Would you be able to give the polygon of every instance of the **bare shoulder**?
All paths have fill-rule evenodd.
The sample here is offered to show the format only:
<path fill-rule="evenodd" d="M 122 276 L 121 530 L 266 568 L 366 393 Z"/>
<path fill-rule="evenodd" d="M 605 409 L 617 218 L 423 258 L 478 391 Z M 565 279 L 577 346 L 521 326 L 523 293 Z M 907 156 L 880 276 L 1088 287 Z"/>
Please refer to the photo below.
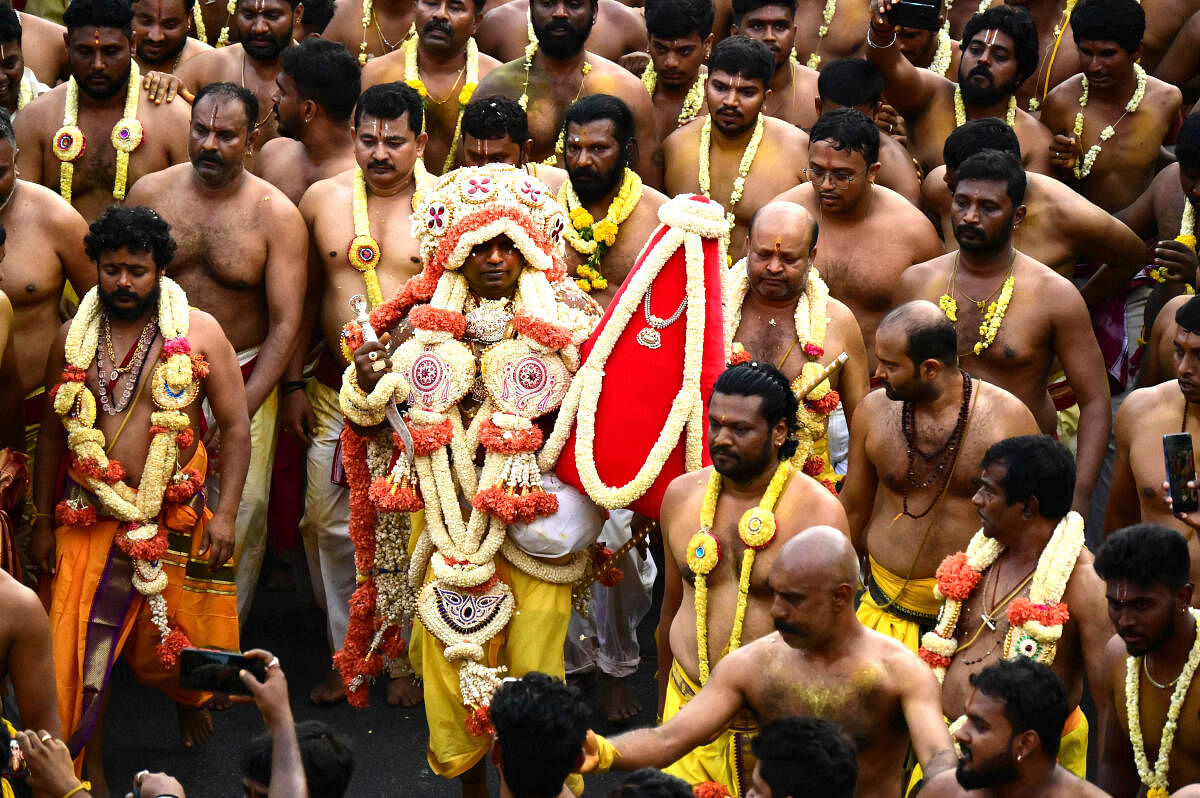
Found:
<path fill-rule="evenodd" d="M 37 595 L 34 591 L 19 582 L 6 572 L 0 570 L 0 603 L 6 608 L 5 617 L 16 619 L 27 617 L 31 614 L 45 616 L 45 611 Z M 28 628 L 25 623 L 13 623 L 10 628 L 17 629 Z"/>
<path fill-rule="evenodd" d="M 1078 304 L 1082 306 L 1083 300 L 1078 290 L 1071 281 L 1059 274 L 1047 265 L 1024 253 L 1018 251 L 1019 264 L 1023 273 L 1034 281 L 1040 298 L 1051 298 L 1057 302 L 1068 302 L 1072 305 Z M 1041 294 L 1042 291 L 1049 292 L 1049 295 Z"/>
<path fill-rule="evenodd" d="M 887 398 L 885 390 L 871 390 L 859 402 L 854 415 L 854 429 L 871 430 L 875 424 L 894 412 L 898 404 Z"/>
<path fill-rule="evenodd" d="M 998 435 L 997 440 L 1016 434 L 1036 434 L 1037 426 L 1031 412 L 1023 402 L 1005 389 L 987 381 L 979 380 L 978 384 L 980 404 L 992 421 L 986 428 L 990 434 Z"/>
<path fill-rule="evenodd" d="M 168 192 L 177 185 L 179 181 L 186 178 L 187 174 L 192 168 L 191 163 L 180 163 L 145 175 L 139 178 L 130 190 L 127 198 L 129 204 L 138 205 L 151 205 L 159 200 L 162 195 Z"/>
<path fill-rule="evenodd" d="M 192 106 L 180 98 L 160 104 L 156 104 L 148 100 L 148 90 L 142 89 L 142 101 L 139 105 L 139 110 L 143 123 L 187 128 L 190 124 Z M 195 60 L 203 56 L 197 56 Z"/>
<path fill-rule="evenodd" d="M 669 199 L 666 195 L 659 191 L 649 186 L 644 186 L 642 192 L 641 198 L 637 207 L 637 212 L 649 212 L 654 214 L 654 218 L 657 219 L 657 210 Z"/>
<path fill-rule="evenodd" d="M 705 488 L 713 468 L 709 466 L 696 471 L 682 474 L 674 478 L 669 484 L 664 494 L 662 505 L 662 515 L 665 522 L 669 514 L 681 512 L 692 497 Z"/>
<path fill-rule="evenodd" d="M 905 695 L 924 687 L 929 687 L 931 682 L 936 688 L 936 678 L 932 670 L 914 652 L 898 641 L 890 637 L 866 628 L 862 626 L 861 631 L 863 638 L 859 651 L 863 652 L 864 658 L 873 660 L 879 663 L 883 672 L 890 678 L 887 684 L 895 695 Z"/>
<path fill-rule="evenodd" d="M 199 53 L 179 66 L 176 74 L 186 82 L 199 82 L 199 85 L 204 85 L 225 69 L 226 65 L 231 62 L 232 54 L 242 52 L 241 44 L 233 44 L 222 48 L 216 48 Z"/>
<path fill-rule="evenodd" d="M 1071 106 L 1078 107 L 1078 101 L 1082 87 L 1082 75 L 1075 75 L 1061 83 L 1050 91 L 1043 104 L 1041 118 L 1042 123 L 1054 129 L 1053 123 L 1062 119 L 1064 115 Z"/>
<path fill-rule="evenodd" d="M 706 117 L 698 117 L 677 128 L 663 140 L 662 147 L 665 154 L 677 152 L 698 140 L 699 133 Z"/>
<path fill-rule="evenodd" d="M 948 272 L 957 253 L 950 252 L 913 265 L 907 268 L 904 273 L 905 279 L 926 278 Z"/>
<path fill-rule="evenodd" d="M 1104 584 L 1094 569 L 1094 557 L 1086 545 L 1079 552 L 1075 566 L 1068 581 L 1064 594 L 1069 606 L 1074 606 L 1082 602 L 1086 602 L 1090 599 L 1093 604 L 1097 601 L 1103 602 Z"/>
<path fill-rule="evenodd" d="M 485 14 L 480 27 L 486 26 L 494 31 L 498 28 L 505 30 L 513 29 L 517 26 L 524 28 L 528 13 L 528 0 L 513 0 L 513 2 L 507 2 L 495 7 Z"/>
<path fill-rule="evenodd" d="M 765 124 L 764 137 L 774 138 L 780 146 L 785 147 L 799 146 L 807 148 L 809 141 L 809 135 L 799 128 L 775 117 L 765 116 L 764 120 Z"/>
<path fill-rule="evenodd" d="M 791 202 L 802 206 L 811 211 L 815 205 L 815 191 L 811 183 L 803 182 L 774 197 L 772 202 Z"/>
<path fill-rule="evenodd" d="M 32 100 L 20 113 L 14 123 L 15 130 L 29 129 L 41 134 L 43 127 L 51 124 L 52 120 L 57 120 L 60 124 L 65 104 L 67 85 L 65 83 Z M 54 131 L 46 130 L 46 136 Z"/>
<path fill-rule="evenodd" d="M 303 149 L 303 144 L 297 140 L 282 136 L 270 140 L 263 144 L 259 151 L 259 162 L 264 165 L 264 170 L 278 166 L 283 166 L 283 162 L 302 153 Z"/>
<path fill-rule="evenodd" d="M 1154 386 L 1137 389 L 1129 393 L 1117 412 L 1118 430 L 1123 427 L 1120 421 L 1133 418 L 1139 420 L 1138 427 L 1144 427 L 1148 424 L 1153 425 L 1159 412 L 1169 407 L 1177 427 L 1178 411 L 1182 404 L 1182 397 L 1176 380 L 1169 380 Z"/>
<path fill-rule="evenodd" d="M 1180 89 L 1174 85 L 1148 75 L 1145 96 L 1146 101 L 1159 113 L 1168 113 L 1173 115 L 1182 105 L 1182 94 Z M 1169 124 L 1174 120 L 1164 120 Z"/>
<path fill-rule="evenodd" d="M 210 353 L 218 349 L 231 346 L 222 328 L 215 318 L 206 312 L 192 308 L 189 313 L 189 323 L 188 340 L 203 353 Z"/>
<path fill-rule="evenodd" d="M 276 221 L 288 224 L 301 223 L 301 218 L 296 207 L 284 192 L 271 183 L 262 178 L 246 172 L 247 185 L 245 189 L 253 197 L 262 199 L 254 199 L 256 208 L 265 210 L 266 214 Z"/>
<path fill-rule="evenodd" d="M 62 198 L 59 193 L 40 184 L 18 179 L 22 194 L 22 199 L 36 206 L 36 213 L 34 221 L 41 223 L 60 224 L 75 224 L 82 221 L 82 218 L 72 205 Z"/>
<path fill-rule="evenodd" d="M 319 217 L 322 210 L 333 201 L 338 198 L 343 198 L 348 194 L 353 170 L 349 170 L 340 174 L 314 182 L 304 193 L 298 206 L 306 222 L 311 225 Z"/>
<path fill-rule="evenodd" d="M 588 50 L 587 58 L 592 67 L 593 72 L 603 79 L 603 83 L 625 94 L 631 94 L 636 90 L 640 89 L 641 93 L 637 98 L 650 102 L 649 97 L 640 79 L 618 64 Z"/>
<path fill-rule="evenodd" d="M 853 329 L 861 334 L 861 329 L 854 314 L 843 302 L 830 296 L 827 301 L 826 307 L 829 323 L 839 330 L 849 330 L 853 324 Z"/>
<path fill-rule="evenodd" d="M 967 794 L 958 783 L 954 768 L 943 771 L 924 781 L 920 791 L 921 798 L 958 798 Z"/>

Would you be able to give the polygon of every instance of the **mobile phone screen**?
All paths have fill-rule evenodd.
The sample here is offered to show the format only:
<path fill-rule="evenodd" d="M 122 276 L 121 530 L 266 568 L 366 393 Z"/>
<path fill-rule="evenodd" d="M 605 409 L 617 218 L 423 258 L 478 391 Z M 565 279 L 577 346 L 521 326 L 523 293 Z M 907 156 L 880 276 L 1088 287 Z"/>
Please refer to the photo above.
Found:
<path fill-rule="evenodd" d="M 259 658 L 249 658 L 237 653 L 185 648 L 180 653 L 180 686 L 187 689 L 232 694 L 249 695 L 249 691 L 238 675 L 240 670 L 247 670 L 262 682 L 266 679 L 266 664 Z"/>
<path fill-rule="evenodd" d="M 939 28 L 938 18 L 939 13 L 937 5 L 923 0 L 902 0 L 890 8 L 886 15 L 888 22 L 893 25 L 912 29 L 935 30 Z"/>
<path fill-rule="evenodd" d="M 1200 508 L 1200 491 L 1187 487 L 1187 482 L 1196 480 L 1191 433 L 1174 433 L 1163 436 L 1164 457 L 1166 473 L 1173 512 L 1193 512 Z"/>

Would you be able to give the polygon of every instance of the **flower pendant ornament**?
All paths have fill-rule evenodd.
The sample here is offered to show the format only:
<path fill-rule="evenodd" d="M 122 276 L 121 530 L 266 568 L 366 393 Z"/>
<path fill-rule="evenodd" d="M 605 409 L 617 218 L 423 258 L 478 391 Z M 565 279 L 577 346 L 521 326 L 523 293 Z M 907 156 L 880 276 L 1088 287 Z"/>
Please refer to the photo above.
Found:
<path fill-rule="evenodd" d="M 697 575 L 707 575 L 715 568 L 720 558 L 720 543 L 709 531 L 701 531 L 694 534 L 688 543 L 686 555 L 686 562 L 690 570 Z"/>
<path fill-rule="evenodd" d="M 76 125 L 63 125 L 55 134 L 54 141 L 54 155 L 62 162 L 73 162 L 81 155 L 85 146 L 85 136 L 82 130 Z"/>
<path fill-rule="evenodd" d="M 356 235 L 348 249 L 348 258 L 351 264 L 356 270 L 363 272 L 375 268 L 379 258 L 380 248 L 377 241 L 372 236 L 368 235 Z"/>
<path fill-rule="evenodd" d="M 738 533 L 740 538 L 748 547 L 758 550 L 765 548 L 770 544 L 775 535 L 777 527 L 774 514 L 769 510 L 756 506 L 746 511 L 741 518 L 738 525 Z"/>
<path fill-rule="evenodd" d="M 121 118 L 113 129 L 111 135 L 111 142 L 116 150 L 127 154 L 131 153 L 142 143 L 144 136 L 144 129 L 138 118 Z"/>

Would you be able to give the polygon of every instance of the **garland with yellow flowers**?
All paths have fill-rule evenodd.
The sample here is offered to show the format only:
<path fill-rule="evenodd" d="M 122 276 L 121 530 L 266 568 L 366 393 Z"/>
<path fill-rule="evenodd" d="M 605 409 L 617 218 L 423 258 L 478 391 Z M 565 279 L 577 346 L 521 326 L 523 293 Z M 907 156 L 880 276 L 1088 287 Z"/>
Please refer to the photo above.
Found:
<path fill-rule="evenodd" d="M 980 340 L 973 345 L 973 353 L 978 356 L 994 342 L 1011 301 L 1015 284 L 1015 275 L 1013 271 L 1015 263 L 1015 251 L 1008 275 L 1003 283 L 997 300 L 988 305 L 979 329 Z M 957 302 L 953 295 L 954 285 L 958 262 L 957 255 L 948 284 L 946 293 L 940 296 L 937 304 L 950 321 L 957 322 Z"/>
<path fill-rule="evenodd" d="M 33 94 L 28 82 L 24 78 L 19 82 L 17 105 L 17 111 L 23 110 L 33 99 Z"/>
<path fill-rule="evenodd" d="M 225 24 L 221 28 L 215 47 L 220 48 L 227 46 L 229 42 L 230 20 L 236 16 L 236 6 L 237 0 L 228 0 L 226 7 L 227 15 Z"/>
<path fill-rule="evenodd" d="M 699 72 L 695 81 L 689 89 L 683 101 L 677 120 L 677 125 L 683 125 L 695 118 L 704 102 L 705 75 Z M 652 99 L 657 86 L 657 74 L 652 59 L 641 74 L 641 80 Z"/>
<path fill-rule="evenodd" d="M 746 178 L 752 166 L 764 133 L 764 115 L 759 113 L 753 133 L 739 162 L 738 173 L 734 181 L 728 203 L 725 207 L 726 215 L 727 231 L 724 238 L 725 246 L 728 253 L 731 234 L 736 224 L 734 209 L 742 197 Z M 705 197 L 711 199 L 710 147 L 712 124 L 711 117 L 706 117 L 701 129 L 699 138 L 698 179 L 700 191 Z"/>
<path fill-rule="evenodd" d="M 144 134 L 143 127 L 137 117 L 141 84 L 140 70 L 136 62 L 131 60 L 123 114 L 111 131 L 110 140 L 116 150 L 116 162 L 113 198 L 119 202 L 125 199 L 130 154 L 141 144 Z M 60 194 L 67 202 L 71 203 L 74 172 L 74 163 L 82 154 L 86 145 L 85 135 L 78 125 L 78 84 L 72 76 L 69 80 L 65 101 L 63 123 L 54 135 L 53 146 L 54 153 L 60 162 Z"/>
<path fill-rule="evenodd" d="M 1179 235 L 1174 240 L 1183 244 L 1193 251 L 1197 249 L 1197 238 L 1194 233 L 1195 212 L 1192 202 L 1185 197 L 1184 208 L 1181 218 Z M 1167 279 L 1167 271 L 1165 267 L 1155 267 L 1149 269 L 1147 273 L 1154 280 L 1159 283 L 1165 283 Z M 1185 294 L 1192 296 L 1195 292 L 1195 288 L 1188 282 L 1184 287 Z M 1139 339 L 1139 343 L 1146 343 Z"/>
<path fill-rule="evenodd" d="M 1091 146 L 1085 154 L 1081 162 L 1077 161 L 1072 169 L 1076 179 L 1081 180 L 1088 176 L 1101 152 L 1103 144 L 1115 135 L 1115 124 L 1107 126 L 1102 130 L 1097 143 Z M 1134 70 L 1137 82 L 1134 93 L 1124 108 L 1125 112 L 1116 124 L 1127 114 L 1136 112 L 1144 97 L 1147 84 L 1147 74 L 1140 64 L 1134 63 Z M 1081 94 L 1078 102 L 1079 106 L 1074 122 L 1073 134 L 1077 142 L 1082 142 L 1084 126 L 1085 109 L 1088 103 L 1089 85 L 1086 75 L 1081 77 Z"/>
<path fill-rule="evenodd" d="M 954 111 L 956 128 L 966 124 L 967 120 L 966 111 L 962 95 L 961 86 L 956 83 L 954 91 Z M 1005 122 L 1010 128 L 1014 128 L 1017 108 L 1017 104 L 1015 95 L 1010 97 L 1006 113 Z"/>
<path fill-rule="evenodd" d="M 192 11 L 194 27 L 197 39 L 204 44 L 208 44 L 206 28 L 200 4 L 195 3 Z"/>
<path fill-rule="evenodd" d="M 722 477 L 714 468 L 710 475 L 701 507 L 700 530 L 687 542 L 686 561 L 694 576 L 694 604 L 696 619 L 699 681 L 702 687 L 707 681 L 710 673 L 707 625 L 707 575 L 712 572 L 720 560 L 721 552 L 720 542 L 712 533 L 717 504 L 722 486 Z M 731 652 L 739 648 L 747 605 L 750 579 L 757 552 L 767 547 L 775 537 L 777 526 L 774 510 L 794 468 L 789 461 L 781 461 L 777 467 L 766 491 L 757 506 L 746 511 L 738 522 L 738 535 L 745 547 L 739 577 L 737 600 L 733 624 L 726 652 Z"/>
<path fill-rule="evenodd" d="M 805 65 L 812 69 L 818 69 L 822 59 L 819 53 L 820 43 L 827 34 L 837 8 L 837 0 L 826 0 L 822 13 L 822 23 L 818 28 L 818 40 L 812 52 L 809 56 Z"/>
<path fill-rule="evenodd" d="M 367 298 L 372 308 L 377 307 L 383 303 L 382 291 L 376 270 L 381 257 L 381 250 L 377 240 L 371 235 L 368 208 L 368 199 L 364 172 L 361 167 L 356 166 L 354 170 L 352 208 L 354 230 L 355 236 L 348 248 L 347 255 L 350 265 L 362 274 Z"/>
<path fill-rule="evenodd" d="M 828 419 L 840 403 L 840 395 L 825 378 L 818 386 L 812 384 L 824 369 L 819 359 L 824 356 L 828 314 L 829 290 L 815 267 L 810 267 L 804 292 L 797 300 L 793 318 L 798 342 L 803 353 L 809 358 L 791 387 L 796 396 L 804 396 L 797 409 L 798 430 L 795 439 L 798 447 L 789 462 L 819 481 L 836 495 L 836 483 L 820 477 L 830 471 L 827 455 L 827 446 L 821 444 L 827 437 Z M 750 286 L 745 259 L 741 259 L 727 273 L 723 294 L 723 314 L 725 321 L 726 361 L 732 363 L 750 361 L 750 356 L 734 338 L 741 322 L 742 307 Z"/>
<path fill-rule="evenodd" d="M 87 385 L 87 375 L 100 345 L 102 306 L 96 287 L 85 294 L 63 344 L 66 363 L 61 379 L 50 394 L 54 409 L 62 419 L 75 472 L 81 476 L 83 486 L 94 495 L 105 512 L 122 523 L 115 543 L 133 562 L 133 587 L 148 599 L 152 620 L 161 634 L 156 653 L 165 667 L 173 667 L 180 649 L 189 644 L 181 630 L 170 628 L 163 592 L 169 582 L 161 563 L 168 546 L 168 531 L 156 522 L 165 501 L 175 503 L 188 501 L 200 486 L 202 477 L 192 470 L 176 470 L 180 450 L 192 445 L 194 434 L 184 409 L 194 401 L 209 367 L 202 356 L 192 352 L 187 336 L 189 329 L 189 304 L 182 288 L 165 276 L 159 280 L 158 325 L 164 339 L 160 362 L 150 378 L 152 400 L 157 409 L 150 416 L 150 444 L 137 489 L 123 482 L 126 470 L 121 463 L 108 457 L 106 435 L 96 427 L 96 398 Z M 80 517 L 78 506 L 64 501 L 55 510 L 61 520 Z M 89 513 L 90 524 L 96 521 L 95 513 Z"/>
<path fill-rule="evenodd" d="M 1150 766 L 1145 749 L 1140 718 L 1140 679 L 1139 672 L 1144 665 L 1143 657 L 1126 657 L 1125 698 L 1129 737 L 1140 782 L 1148 788 L 1147 798 L 1169 798 L 1169 760 L 1180 714 L 1194 676 L 1200 663 L 1200 610 L 1189 608 L 1196 627 L 1196 637 L 1182 671 L 1176 679 L 1161 736 L 1159 751 L 1153 770 Z"/>
<path fill-rule="evenodd" d="M 464 112 L 472 97 L 479 81 L 479 51 L 474 37 L 470 37 L 466 45 L 465 82 L 458 95 L 459 108 L 448 154 L 443 164 L 441 174 L 451 171 L 455 162 Z M 405 55 L 405 83 L 417 91 L 421 98 L 424 107 L 428 107 L 430 100 L 428 89 L 421 79 L 417 59 L 417 40 L 408 43 Z M 426 115 L 422 115 L 422 132 L 425 132 Z"/>
<path fill-rule="evenodd" d="M 947 15 L 947 19 L 938 33 L 938 44 L 933 58 L 927 70 L 941 76 L 946 77 L 952 60 L 952 43 L 949 31 L 949 19 Z M 949 14 L 949 3 L 945 14 Z"/>
<path fill-rule="evenodd" d="M 576 267 L 576 283 L 583 292 L 602 291 L 609 286 L 601 271 L 601 262 L 604 255 L 615 243 L 620 225 L 628 219 L 640 201 L 643 190 L 642 180 L 634 171 L 626 167 L 623 181 L 620 189 L 609 206 L 604 218 L 597 223 L 581 202 L 569 180 L 564 181 L 557 196 L 558 203 L 568 211 L 570 224 L 564 229 L 564 236 L 569 244 L 579 253 L 588 256 L 587 261 Z"/>
<path fill-rule="evenodd" d="M 374 19 L 373 0 L 363 0 L 363 10 L 361 20 L 361 27 L 362 33 L 358 57 L 359 65 L 365 65 L 370 57 L 367 48 L 367 35 L 369 27 Z M 408 42 L 416 36 L 415 19 L 411 24 L 402 41 L 401 46 Z M 383 36 L 380 30 L 380 38 L 382 43 Z M 230 0 L 231 4 L 236 0 Z"/>

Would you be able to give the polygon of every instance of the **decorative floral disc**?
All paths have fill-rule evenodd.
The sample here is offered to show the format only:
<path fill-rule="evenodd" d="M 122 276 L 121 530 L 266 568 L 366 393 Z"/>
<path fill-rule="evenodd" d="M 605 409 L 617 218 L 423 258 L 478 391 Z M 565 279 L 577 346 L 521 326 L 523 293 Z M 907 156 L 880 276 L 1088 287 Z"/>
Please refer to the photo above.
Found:
<path fill-rule="evenodd" d="M 111 141 L 113 145 L 119 152 L 132 153 L 142 142 L 144 135 L 144 128 L 138 119 L 125 117 L 119 120 L 117 124 L 113 129 L 111 135 Z"/>
<path fill-rule="evenodd" d="M 376 267 L 380 256 L 380 248 L 377 241 L 371 235 L 358 235 L 352 240 L 348 252 L 348 257 L 352 266 L 360 271 L 365 271 Z"/>
<path fill-rule="evenodd" d="M 62 127 L 55 133 L 54 142 L 54 151 L 57 158 L 64 162 L 71 162 L 77 159 L 83 151 L 85 146 L 85 137 L 83 132 L 77 125 L 67 125 Z"/>
<path fill-rule="evenodd" d="M 720 543 L 711 533 L 704 531 L 699 531 L 689 540 L 686 555 L 686 561 L 689 568 L 697 575 L 706 575 L 714 569 L 720 558 Z"/>
<path fill-rule="evenodd" d="M 741 518 L 738 525 L 738 532 L 741 539 L 748 547 L 758 550 L 765 548 L 773 540 L 777 528 L 774 514 L 768 510 L 756 506 L 746 511 Z"/>

